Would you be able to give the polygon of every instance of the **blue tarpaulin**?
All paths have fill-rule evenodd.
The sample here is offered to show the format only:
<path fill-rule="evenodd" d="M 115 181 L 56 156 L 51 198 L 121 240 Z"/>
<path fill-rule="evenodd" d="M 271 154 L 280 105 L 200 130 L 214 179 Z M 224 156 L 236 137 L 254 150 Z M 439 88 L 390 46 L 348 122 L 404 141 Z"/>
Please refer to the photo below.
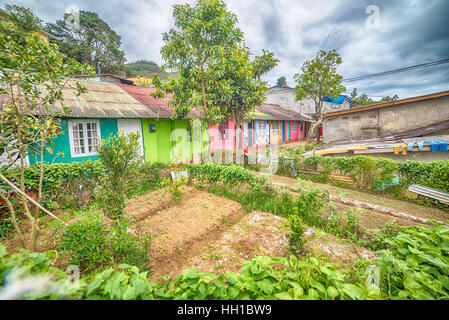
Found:
<path fill-rule="evenodd" d="M 343 104 L 345 100 L 347 97 L 344 95 L 340 95 L 339 97 L 335 99 L 332 97 L 328 96 L 323 99 L 324 102 L 328 102 L 338 104 Z"/>

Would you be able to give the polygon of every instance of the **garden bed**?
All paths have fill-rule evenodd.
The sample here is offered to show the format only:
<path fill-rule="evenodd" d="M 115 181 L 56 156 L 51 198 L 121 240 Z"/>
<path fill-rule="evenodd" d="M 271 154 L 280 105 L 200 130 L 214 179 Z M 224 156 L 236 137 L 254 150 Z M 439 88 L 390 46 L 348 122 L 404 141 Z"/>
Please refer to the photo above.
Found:
<path fill-rule="evenodd" d="M 182 193 L 172 206 L 160 211 L 152 212 L 155 203 L 152 197 L 152 193 L 141 199 L 147 199 L 151 209 L 147 216 L 134 225 L 138 234 L 150 234 L 154 237 L 151 242 L 150 250 L 153 279 L 165 275 L 174 276 L 182 271 L 182 266 L 193 256 L 199 252 L 202 247 L 219 238 L 221 234 L 232 224 L 240 220 L 246 213 L 239 203 L 203 192 L 188 186 L 184 186 L 179 189 Z M 141 208 L 139 212 L 144 212 L 146 207 L 145 202 L 141 202 Z M 166 199 L 160 196 L 159 201 L 166 204 Z M 134 208 L 136 203 L 131 203 L 130 207 Z M 129 206 L 125 211 L 131 210 Z"/>

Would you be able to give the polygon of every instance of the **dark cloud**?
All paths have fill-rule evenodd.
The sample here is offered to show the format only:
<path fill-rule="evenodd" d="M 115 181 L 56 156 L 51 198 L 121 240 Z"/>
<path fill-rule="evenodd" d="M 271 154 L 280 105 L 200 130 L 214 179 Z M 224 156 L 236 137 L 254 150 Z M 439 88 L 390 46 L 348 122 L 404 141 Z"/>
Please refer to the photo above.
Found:
<path fill-rule="evenodd" d="M 345 78 L 380 72 L 442 59 L 449 58 L 449 30 L 448 26 L 449 0 L 284 0 L 227 0 L 228 8 L 238 16 L 239 25 L 245 34 L 246 43 L 256 54 L 265 49 L 275 52 L 276 57 L 281 60 L 277 68 L 264 77 L 272 86 L 280 76 L 286 76 L 288 84 L 294 86 L 293 77 L 305 60 L 313 58 L 317 51 L 335 49 L 341 54 L 344 63 L 337 69 Z M 107 1 L 75 0 L 48 1 L 44 0 L 0 0 L 1 5 L 6 2 L 27 6 L 36 12 L 45 22 L 52 22 L 63 17 L 66 7 L 70 5 L 76 5 L 82 10 L 96 11 L 122 38 L 123 48 L 129 61 L 140 59 L 149 59 L 161 64 L 160 48 L 163 44 L 161 34 L 166 31 L 173 25 L 172 14 L 172 5 L 176 3 L 193 2 L 193 0 L 111 0 Z M 443 65 L 346 84 L 348 94 L 355 87 L 373 97 L 398 94 L 401 98 L 445 90 L 449 89 L 449 64 Z M 368 29 L 365 23 L 370 14 L 365 11 L 369 5 L 377 5 L 380 13 L 380 29 Z"/>

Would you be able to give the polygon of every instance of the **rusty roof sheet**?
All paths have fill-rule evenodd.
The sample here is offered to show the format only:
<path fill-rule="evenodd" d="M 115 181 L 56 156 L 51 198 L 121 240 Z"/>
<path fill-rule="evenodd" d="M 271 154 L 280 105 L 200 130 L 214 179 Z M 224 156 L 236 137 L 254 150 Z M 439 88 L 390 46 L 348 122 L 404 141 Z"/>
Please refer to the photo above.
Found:
<path fill-rule="evenodd" d="M 444 91 L 442 92 L 436 93 L 405 99 L 398 100 L 391 102 L 376 104 L 346 110 L 331 112 L 326 114 L 325 117 L 330 117 L 352 113 L 381 108 L 394 106 L 403 104 L 408 103 L 421 101 L 438 98 L 442 97 L 449 96 L 449 91 Z"/>
<path fill-rule="evenodd" d="M 394 138 L 410 138 L 417 137 L 425 135 L 433 134 L 444 130 L 449 129 L 449 120 L 447 120 L 440 122 L 431 124 L 426 126 L 405 131 L 393 134 Z"/>
<path fill-rule="evenodd" d="M 60 113 L 65 117 L 78 118 L 157 118 L 156 114 L 119 87 L 117 84 L 83 80 L 69 80 L 65 88 L 62 93 L 63 97 L 63 102 L 58 102 L 55 107 L 56 111 Z M 76 95 L 76 90 L 72 89 L 78 83 L 88 90 L 79 96 Z M 46 110 L 42 107 L 32 111 L 33 114 L 47 114 Z M 69 113 L 63 113 L 63 105 L 72 111 Z M 45 89 L 42 93 L 45 94 Z"/>
<path fill-rule="evenodd" d="M 137 86 L 133 86 L 121 84 L 117 84 L 119 86 L 137 100 L 148 108 L 154 113 L 155 113 L 157 118 L 170 118 L 173 116 L 174 112 L 173 113 L 174 108 L 168 105 L 172 98 L 172 94 L 167 94 L 166 98 L 162 99 L 156 99 L 149 94 L 156 91 L 154 88 L 150 88 Z M 196 109 L 191 109 L 190 113 L 184 118 L 189 119 L 198 119 L 203 118 L 202 114 Z"/>
<path fill-rule="evenodd" d="M 301 114 L 281 107 L 279 105 L 269 104 L 265 104 L 255 107 L 257 111 L 254 118 L 258 120 L 289 120 L 304 121 L 313 122 L 312 119 Z"/>

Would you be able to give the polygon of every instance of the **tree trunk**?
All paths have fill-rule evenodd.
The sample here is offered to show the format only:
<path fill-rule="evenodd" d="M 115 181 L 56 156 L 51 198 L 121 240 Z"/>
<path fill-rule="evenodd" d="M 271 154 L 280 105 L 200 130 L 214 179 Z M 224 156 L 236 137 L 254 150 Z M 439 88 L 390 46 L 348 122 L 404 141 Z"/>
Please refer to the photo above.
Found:
<path fill-rule="evenodd" d="M 19 240 L 21 244 L 22 248 L 26 249 L 25 240 L 24 242 L 23 234 L 17 222 L 17 219 L 15 211 L 13 206 L 9 199 L 0 192 L 0 196 L 5 202 L 11 215 L 11 222 L 13 225 L 13 226 L 17 233 Z"/>

